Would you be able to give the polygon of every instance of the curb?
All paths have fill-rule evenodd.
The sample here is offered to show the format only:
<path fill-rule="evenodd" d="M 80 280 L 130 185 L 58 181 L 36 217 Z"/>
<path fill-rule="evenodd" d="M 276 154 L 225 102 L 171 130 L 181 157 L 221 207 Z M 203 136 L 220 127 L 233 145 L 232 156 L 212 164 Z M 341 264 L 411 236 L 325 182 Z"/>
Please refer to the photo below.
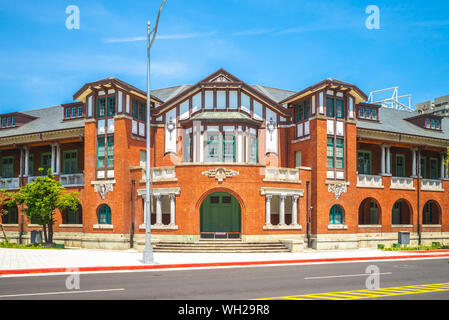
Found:
<path fill-rule="evenodd" d="M 346 262 L 392 260 L 430 258 L 439 257 L 449 257 L 449 253 L 447 254 L 408 255 L 398 256 L 387 256 L 365 257 L 331 258 L 312 259 L 290 260 L 255 261 L 239 262 L 196 263 L 182 264 L 149 265 L 129 266 L 80 267 L 54 268 L 20 269 L 0 270 L 0 275 L 40 274 L 55 273 L 91 272 L 112 271 L 127 271 L 150 270 L 176 269 L 195 268 L 225 267 L 242 266 L 258 266 L 281 265 L 295 264 L 312 263 L 335 262 Z"/>

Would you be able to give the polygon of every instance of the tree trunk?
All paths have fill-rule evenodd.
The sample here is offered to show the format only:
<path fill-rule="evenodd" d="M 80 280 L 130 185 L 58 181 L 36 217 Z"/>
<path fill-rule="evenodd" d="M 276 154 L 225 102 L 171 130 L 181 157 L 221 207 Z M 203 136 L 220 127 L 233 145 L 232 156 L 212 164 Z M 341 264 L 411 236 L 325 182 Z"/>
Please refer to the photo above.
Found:
<path fill-rule="evenodd" d="M 53 226 L 51 222 L 49 225 L 48 223 L 48 242 L 51 243 L 53 242 Z"/>
<path fill-rule="evenodd" d="M 44 239 L 46 243 L 47 241 L 47 232 L 45 223 L 42 227 L 44 235 Z"/>

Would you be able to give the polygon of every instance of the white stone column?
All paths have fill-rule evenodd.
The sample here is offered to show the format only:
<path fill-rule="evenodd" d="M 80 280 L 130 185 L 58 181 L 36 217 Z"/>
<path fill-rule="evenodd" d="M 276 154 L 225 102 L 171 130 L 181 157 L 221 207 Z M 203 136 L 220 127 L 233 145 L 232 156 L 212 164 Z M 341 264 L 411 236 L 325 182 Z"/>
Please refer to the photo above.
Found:
<path fill-rule="evenodd" d="M 162 203 L 161 198 L 162 200 L 162 195 L 157 195 L 153 196 L 156 198 L 156 225 L 162 225 Z"/>
<path fill-rule="evenodd" d="M 279 221 L 279 225 L 285 225 L 285 195 L 279 195 L 279 216 L 280 214 Z"/>
<path fill-rule="evenodd" d="M 292 225 L 298 225 L 298 205 L 297 207 L 299 196 L 295 195 L 293 196 L 292 197 Z"/>
<path fill-rule="evenodd" d="M 19 176 L 20 178 L 23 174 L 24 168 L 23 170 L 24 158 L 24 150 L 22 147 L 20 150 L 20 165 Z"/>
<path fill-rule="evenodd" d="M 271 226 L 271 203 L 272 195 L 270 194 L 266 194 L 265 198 L 266 202 L 266 207 L 265 224 L 269 226 L 270 224 Z"/>
<path fill-rule="evenodd" d="M 392 146 L 386 146 L 387 150 L 386 149 L 387 153 L 386 151 L 387 156 L 386 161 L 386 168 L 387 174 L 391 175 L 391 156 L 390 147 Z"/>
<path fill-rule="evenodd" d="M 24 176 L 29 176 L 29 147 L 24 147 L 25 153 L 25 161 Z"/>
<path fill-rule="evenodd" d="M 385 145 L 381 145 L 381 174 L 384 175 L 386 174 L 385 165 Z"/>
<path fill-rule="evenodd" d="M 169 195 L 170 199 L 170 225 L 175 225 L 176 223 L 176 206 L 175 199 L 176 201 L 176 196 L 175 194 L 171 194 Z"/>
<path fill-rule="evenodd" d="M 417 176 L 417 172 L 416 159 L 417 161 L 416 154 L 417 150 L 418 149 L 415 148 L 411 149 L 412 153 L 412 177 L 416 177 Z"/>
<path fill-rule="evenodd" d="M 51 169 L 52 173 L 55 173 L 55 146 L 53 143 L 51 146 Z"/>
<path fill-rule="evenodd" d="M 55 149 L 56 147 L 56 173 L 59 174 L 60 174 L 60 161 L 61 163 L 60 154 L 60 144 L 56 144 Z"/>

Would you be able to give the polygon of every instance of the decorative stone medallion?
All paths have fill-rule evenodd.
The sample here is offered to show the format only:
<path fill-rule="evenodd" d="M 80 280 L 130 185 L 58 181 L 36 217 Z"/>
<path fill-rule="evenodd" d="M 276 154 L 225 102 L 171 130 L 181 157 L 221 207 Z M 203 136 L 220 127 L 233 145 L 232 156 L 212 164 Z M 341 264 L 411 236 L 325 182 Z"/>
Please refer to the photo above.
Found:
<path fill-rule="evenodd" d="M 218 182 L 224 182 L 222 181 L 229 177 L 232 177 L 239 174 L 239 172 L 224 168 L 216 168 L 214 169 L 210 169 L 206 171 L 202 172 L 202 174 L 210 178 L 214 178 L 218 180 Z"/>
<path fill-rule="evenodd" d="M 337 200 L 339 199 L 342 194 L 347 192 L 347 183 L 345 182 L 341 182 L 343 183 L 330 183 L 328 186 L 328 192 L 333 192 Z"/>
<path fill-rule="evenodd" d="M 99 193 L 102 199 L 104 200 L 107 193 L 111 191 L 112 193 L 113 189 L 113 184 L 111 183 L 102 183 L 100 184 L 95 184 L 94 187 L 94 191 Z"/>

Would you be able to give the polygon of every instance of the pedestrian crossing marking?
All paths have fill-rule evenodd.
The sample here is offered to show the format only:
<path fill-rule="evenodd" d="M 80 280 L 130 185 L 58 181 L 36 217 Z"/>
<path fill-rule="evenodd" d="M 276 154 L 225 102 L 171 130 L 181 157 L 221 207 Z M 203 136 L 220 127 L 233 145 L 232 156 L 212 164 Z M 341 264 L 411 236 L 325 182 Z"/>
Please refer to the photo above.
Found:
<path fill-rule="evenodd" d="M 256 299 L 254 300 L 271 300 L 275 299 L 298 300 L 350 300 L 374 298 L 415 294 L 430 293 L 434 292 L 449 291 L 449 283 L 440 283 L 438 284 L 414 285 L 408 286 L 371 289 L 357 290 L 334 292 L 320 293 L 274 297 L 270 298 Z"/>

